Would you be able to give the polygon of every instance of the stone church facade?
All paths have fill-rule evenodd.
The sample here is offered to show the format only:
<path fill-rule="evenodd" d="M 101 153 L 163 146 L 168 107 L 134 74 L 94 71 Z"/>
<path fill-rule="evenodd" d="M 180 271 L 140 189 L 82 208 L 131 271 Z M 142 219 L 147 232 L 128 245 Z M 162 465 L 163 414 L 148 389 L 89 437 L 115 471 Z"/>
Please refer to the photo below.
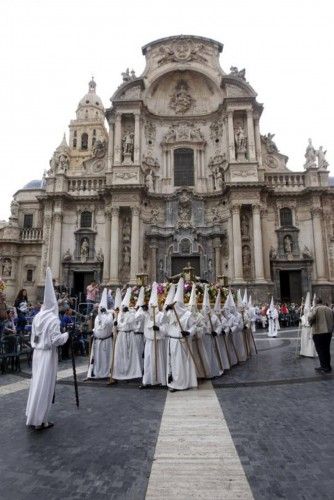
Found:
<path fill-rule="evenodd" d="M 96 84 L 92 78 L 87 94 L 79 102 L 75 118 L 69 124 L 69 143 L 65 137 L 56 150 L 42 181 L 33 181 L 15 193 L 8 223 L 0 227 L 1 273 L 7 284 L 7 294 L 11 299 L 22 286 L 28 290 L 28 296 L 33 300 L 41 294 L 46 266 L 50 265 L 57 282 L 77 292 L 82 291 L 93 277 L 101 283 L 114 285 L 136 282 L 138 273 L 148 274 L 148 280 L 166 281 L 167 277 L 178 274 L 189 261 L 198 275 L 210 282 L 217 281 L 237 287 L 247 287 L 257 300 L 266 301 L 272 293 L 276 299 L 296 301 L 309 290 L 320 293 L 328 301 L 334 300 L 334 192 L 329 183 L 328 166 L 322 146 L 316 151 L 310 139 L 305 155 L 306 161 L 298 173 L 287 169 L 287 156 L 279 152 L 271 134 L 260 135 L 260 120 L 263 109 L 243 71 L 233 66 L 228 73 L 221 69 L 219 59 L 224 45 L 211 39 L 193 36 L 176 36 L 155 41 L 142 48 L 147 64 L 140 78 L 128 70 L 122 74 L 123 81 L 111 97 L 111 107 L 106 109 L 96 93 Z"/>

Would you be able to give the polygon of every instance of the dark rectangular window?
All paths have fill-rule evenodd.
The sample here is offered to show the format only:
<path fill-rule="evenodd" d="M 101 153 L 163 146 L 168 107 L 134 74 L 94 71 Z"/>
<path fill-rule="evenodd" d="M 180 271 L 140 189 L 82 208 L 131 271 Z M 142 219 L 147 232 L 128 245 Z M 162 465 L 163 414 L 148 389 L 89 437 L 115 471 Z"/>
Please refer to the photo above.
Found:
<path fill-rule="evenodd" d="M 26 228 L 32 228 L 33 226 L 33 214 L 24 214 L 24 220 L 23 227 Z"/>
<path fill-rule="evenodd" d="M 27 280 L 28 282 L 32 282 L 33 280 L 33 270 L 29 269 L 27 271 Z"/>
<path fill-rule="evenodd" d="M 174 186 L 194 186 L 194 153 L 192 149 L 185 148 L 181 148 L 174 151 Z"/>

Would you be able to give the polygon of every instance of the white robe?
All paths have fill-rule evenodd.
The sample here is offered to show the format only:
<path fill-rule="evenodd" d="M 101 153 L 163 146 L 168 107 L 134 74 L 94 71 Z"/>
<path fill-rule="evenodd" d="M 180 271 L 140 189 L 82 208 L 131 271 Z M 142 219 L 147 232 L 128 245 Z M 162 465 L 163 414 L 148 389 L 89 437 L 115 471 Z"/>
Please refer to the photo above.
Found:
<path fill-rule="evenodd" d="M 113 378 L 117 380 L 128 380 L 142 377 L 142 356 L 139 352 L 137 335 L 134 334 L 136 323 L 134 311 L 129 310 L 129 311 L 120 313 L 118 319 L 118 328 L 117 339 L 115 343 L 114 365 L 113 372 Z"/>
<path fill-rule="evenodd" d="M 177 321 L 173 310 L 167 311 L 167 317 L 169 321 L 168 334 L 167 354 L 168 358 L 167 367 L 167 384 L 169 388 L 180 390 L 197 387 L 196 368 L 189 350 L 191 347 L 191 338 L 194 334 L 196 329 L 196 323 L 190 311 L 185 310 L 177 305 L 175 307 L 178 313 L 182 330 L 190 332 L 190 336 L 186 339 L 182 337 L 179 325 Z M 168 375 L 172 374 L 172 381 L 168 383 Z"/>
<path fill-rule="evenodd" d="M 270 337 L 277 337 L 278 331 L 280 327 L 279 325 L 278 314 L 277 310 L 272 310 L 268 309 L 267 313 L 268 319 L 268 329 L 267 336 Z"/>
<path fill-rule="evenodd" d="M 141 363 L 141 367 L 142 373 L 144 368 L 144 333 L 145 323 L 149 315 L 148 311 L 144 311 L 140 306 L 135 315 L 135 340 L 140 358 Z"/>
<path fill-rule="evenodd" d="M 205 379 L 206 378 L 210 378 L 210 365 L 205 346 L 204 341 L 204 334 L 205 322 L 204 318 L 202 314 L 198 312 L 192 312 L 195 323 L 195 333 L 192 339 L 191 345 L 192 349 L 193 356 L 195 360 L 195 366 L 197 378 Z"/>
<path fill-rule="evenodd" d="M 220 350 L 217 353 L 217 349 L 219 349 L 218 340 L 218 335 L 214 338 L 211 333 L 211 325 L 212 324 L 213 331 L 217 333 L 221 333 L 221 324 L 218 318 L 214 313 L 210 313 L 211 319 L 211 323 L 210 322 L 208 315 L 204 312 L 205 324 L 205 334 L 203 340 L 205 347 L 207 355 L 209 361 L 210 371 L 209 378 L 221 376 L 224 372 L 224 366 Z M 221 359 L 222 366 L 221 367 L 220 360 Z"/>
<path fill-rule="evenodd" d="M 26 410 L 26 417 L 27 415 L 26 425 L 39 426 L 48 422 L 48 415 L 50 410 L 55 389 L 58 363 L 58 356 L 57 347 L 64 344 L 68 338 L 68 332 L 60 333 L 60 324 L 59 319 L 56 315 L 51 320 L 44 323 L 43 332 L 37 330 L 34 320 L 32 326 L 31 343 L 34 348 L 32 364 L 32 375 Z M 40 340 L 36 342 L 38 336 Z"/>
<path fill-rule="evenodd" d="M 312 332 L 312 328 L 309 324 L 307 319 L 305 319 L 305 316 L 302 316 L 301 321 L 302 321 L 301 332 L 301 337 L 300 354 L 301 356 L 310 357 L 314 358 L 317 357 L 317 354 L 313 340 Z"/>
<path fill-rule="evenodd" d="M 112 341 L 113 319 L 112 313 L 99 313 L 95 320 L 93 332 L 93 342 L 91 352 L 90 362 L 87 375 L 87 378 L 100 379 L 110 377 L 110 370 L 112 355 L 113 344 Z"/>
<path fill-rule="evenodd" d="M 143 385 L 158 385 L 167 386 L 167 380 L 166 376 L 167 372 L 167 344 L 166 337 L 167 329 L 162 325 L 163 313 L 158 311 L 155 316 L 155 325 L 159 327 L 160 329 L 154 333 L 153 327 L 154 325 L 153 318 L 149 313 L 144 328 L 145 340 L 144 363 Z M 154 337 L 156 337 L 156 341 L 155 343 Z"/>

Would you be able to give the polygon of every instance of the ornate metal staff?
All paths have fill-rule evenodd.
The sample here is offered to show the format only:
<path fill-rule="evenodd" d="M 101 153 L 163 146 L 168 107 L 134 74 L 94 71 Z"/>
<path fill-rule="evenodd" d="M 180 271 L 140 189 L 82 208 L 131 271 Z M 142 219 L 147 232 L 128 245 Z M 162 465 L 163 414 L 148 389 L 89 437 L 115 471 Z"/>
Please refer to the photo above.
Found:
<path fill-rule="evenodd" d="M 113 375 L 114 364 L 115 354 L 115 350 L 118 333 L 118 329 L 116 325 L 114 325 L 114 329 L 112 343 L 112 358 L 110 370 L 110 378 L 108 384 L 108 385 L 112 385 L 116 383 L 116 380 L 114 380 L 112 375 Z M 118 317 L 118 311 L 116 311 L 116 316 L 115 323 L 117 323 Z"/>
<path fill-rule="evenodd" d="M 154 305 L 152 305 L 153 311 L 153 319 L 154 329 L 153 327 L 154 335 L 154 348 L 155 366 L 155 379 L 156 383 L 158 382 L 157 367 L 157 346 L 156 329 L 155 331 L 156 323 L 156 319 L 155 312 L 156 306 Z"/>

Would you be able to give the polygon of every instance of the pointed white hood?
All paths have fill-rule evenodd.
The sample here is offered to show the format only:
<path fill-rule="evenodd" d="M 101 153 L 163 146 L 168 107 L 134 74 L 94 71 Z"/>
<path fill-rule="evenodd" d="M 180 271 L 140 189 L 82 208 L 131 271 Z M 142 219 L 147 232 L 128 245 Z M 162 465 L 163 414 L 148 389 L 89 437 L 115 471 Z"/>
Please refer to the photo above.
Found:
<path fill-rule="evenodd" d="M 273 298 L 273 296 L 272 296 L 269 308 L 270 312 L 271 311 L 275 310 Z"/>
<path fill-rule="evenodd" d="M 128 287 L 124 297 L 121 303 L 121 306 L 128 307 L 129 307 L 131 298 L 131 287 Z"/>
<path fill-rule="evenodd" d="M 202 314 L 207 314 L 211 312 L 210 300 L 209 297 L 208 286 L 209 285 L 205 284 L 203 297 L 202 310 Z"/>
<path fill-rule="evenodd" d="M 166 298 L 164 303 L 164 307 L 166 307 L 168 305 L 173 303 L 174 302 L 175 290 L 175 285 L 176 284 L 172 283 L 169 290 Z"/>
<path fill-rule="evenodd" d="M 310 292 L 307 292 L 307 294 L 305 300 L 304 306 L 303 313 L 304 316 L 308 316 L 309 312 L 310 312 L 311 306 Z"/>
<path fill-rule="evenodd" d="M 189 310 L 195 313 L 196 312 L 198 312 L 197 304 L 196 289 L 196 284 L 192 282 L 192 286 L 191 293 L 188 305 Z"/>
<path fill-rule="evenodd" d="M 153 282 L 152 286 L 151 293 L 149 301 L 149 306 L 155 306 L 157 309 L 158 307 L 158 298 L 157 287 L 157 283 L 155 282 Z"/>
<path fill-rule="evenodd" d="M 245 288 L 243 299 L 243 303 L 247 308 L 248 304 L 248 298 L 247 289 Z"/>
<path fill-rule="evenodd" d="M 222 311 L 221 300 L 221 291 L 219 288 L 218 291 L 215 302 L 214 308 L 214 312 L 219 315 L 220 315 Z"/>
<path fill-rule="evenodd" d="M 252 302 L 252 298 L 250 294 L 248 301 L 248 308 L 252 308 L 253 307 Z"/>
<path fill-rule="evenodd" d="M 60 320 L 59 319 L 59 310 L 52 280 L 52 275 L 51 270 L 48 266 L 46 272 L 44 294 L 44 299 L 40 310 L 34 318 L 33 323 L 31 339 L 32 347 L 43 348 L 47 346 L 51 346 L 51 341 L 50 334 L 54 333 L 53 330 L 55 329 L 59 331 Z M 39 342 L 35 344 L 34 340 L 35 336 L 39 337 Z"/>
<path fill-rule="evenodd" d="M 312 303 L 312 307 L 315 307 L 316 305 L 316 295 L 314 292 Z"/>
<path fill-rule="evenodd" d="M 114 309 L 120 309 L 122 301 L 121 291 L 120 288 L 118 288 L 116 289 L 114 305 Z"/>
<path fill-rule="evenodd" d="M 107 293 L 107 288 L 104 288 L 102 294 L 100 302 L 98 309 L 98 315 L 101 315 L 101 308 L 104 308 L 106 310 L 108 309 L 107 304 L 107 297 L 108 291 Z"/>
<path fill-rule="evenodd" d="M 174 302 L 175 302 L 179 305 L 184 305 L 184 279 L 181 277 L 179 280 L 177 287 L 176 294 L 175 292 Z"/>
<path fill-rule="evenodd" d="M 139 307 L 143 306 L 145 303 L 145 290 L 143 286 L 140 289 L 137 300 L 135 306 L 136 310 Z"/>
<path fill-rule="evenodd" d="M 235 314 L 236 312 L 236 307 L 232 293 L 229 291 L 227 298 L 223 307 L 223 311 L 230 312 L 228 313 Z"/>
<path fill-rule="evenodd" d="M 240 289 L 238 289 L 237 294 L 237 308 L 239 312 L 243 311 L 244 307 L 243 299 L 242 298 Z"/>

